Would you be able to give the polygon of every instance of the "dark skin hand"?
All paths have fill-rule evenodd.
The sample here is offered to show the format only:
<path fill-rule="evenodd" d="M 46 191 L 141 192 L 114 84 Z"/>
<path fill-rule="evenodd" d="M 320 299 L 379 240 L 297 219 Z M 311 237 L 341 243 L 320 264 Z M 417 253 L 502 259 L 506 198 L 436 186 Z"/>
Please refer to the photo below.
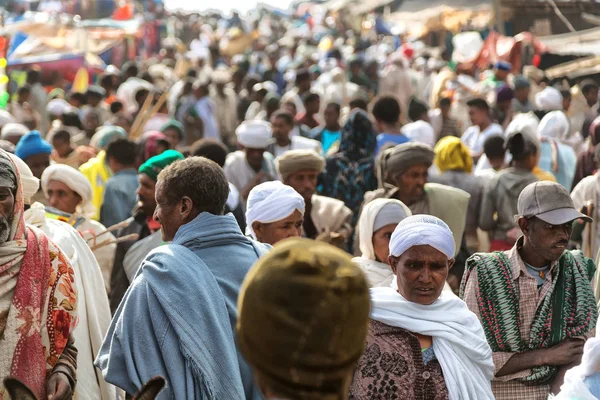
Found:
<path fill-rule="evenodd" d="M 52 374 L 49 379 L 46 387 L 47 395 L 49 400 L 67 400 L 72 398 L 73 394 L 70 382 L 68 378 L 65 374 L 61 372 L 57 372 Z"/>

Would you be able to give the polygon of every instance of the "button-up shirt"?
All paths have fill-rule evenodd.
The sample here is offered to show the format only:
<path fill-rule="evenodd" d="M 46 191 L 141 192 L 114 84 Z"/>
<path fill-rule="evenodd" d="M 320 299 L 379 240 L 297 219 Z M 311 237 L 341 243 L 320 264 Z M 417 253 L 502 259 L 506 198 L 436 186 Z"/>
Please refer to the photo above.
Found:
<path fill-rule="evenodd" d="M 548 292 L 552 287 L 552 277 L 559 262 L 553 262 L 542 286 L 538 292 L 538 281 L 528 273 L 526 266 L 519 253 L 518 249 L 522 246 L 523 238 L 520 238 L 513 248 L 505 253 L 510 261 L 512 277 L 519 289 L 520 319 L 521 338 L 525 343 L 529 342 L 530 331 L 537 309 Z M 550 384 L 527 386 L 516 380 L 533 374 L 531 368 L 516 373 L 495 378 L 492 382 L 492 390 L 497 400 L 546 400 L 550 391 Z M 477 297 L 479 288 L 477 272 L 474 268 L 470 275 L 466 285 L 463 299 L 466 303 L 469 309 L 481 319 Z M 493 352 L 493 358 L 495 369 L 495 375 L 499 372 L 513 355 L 518 354 L 511 352 Z"/>

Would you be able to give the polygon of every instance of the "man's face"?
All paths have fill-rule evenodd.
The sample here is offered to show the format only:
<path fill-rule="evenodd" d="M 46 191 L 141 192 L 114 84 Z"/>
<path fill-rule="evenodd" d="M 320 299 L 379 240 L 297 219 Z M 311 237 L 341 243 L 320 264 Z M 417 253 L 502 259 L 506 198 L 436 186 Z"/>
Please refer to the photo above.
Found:
<path fill-rule="evenodd" d="M 139 186 L 136 193 L 138 197 L 141 208 L 146 216 L 153 216 L 154 212 L 156 208 L 155 193 L 156 182 L 149 177 L 148 175 L 144 174 L 140 174 L 138 177 Z"/>
<path fill-rule="evenodd" d="M 324 117 L 326 126 L 333 126 L 339 123 L 339 120 L 340 116 L 336 109 L 333 107 L 327 107 L 324 112 Z"/>
<path fill-rule="evenodd" d="M 444 254 L 428 245 L 418 245 L 410 248 L 403 254 L 399 257 L 389 257 L 389 263 L 394 273 L 397 277 L 398 291 L 406 300 L 419 304 L 429 305 L 436 301 L 441 294 L 450 268 L 454 262 L 454 259 L 448 260 Z"/>
<path fill-rule="evenodd" d="M 52 146 L 53 146 L 57 154 L 61 157 L 65 157 L 69 155 L 71 151 L 71 142 L 60 139 L 54 139 L 52 142 Z"/>
<path fill-rule="evenodd" d="M 84 128 L 87 132 L 95 132 L 98 127 L 100 126 L 100 122 L 97 115 L 93 112 L 89 112 L 85 117 L 83 122 Z"/>
<path fill-rule="evenodd" d="M 47 193 L 48 201 L 50 206 L 64 212 L 72 214 L 76 212 L 77 206 L 82 202 L 82 198 L 75 192 L 62 182 L 57 180 L 51 180 L 48 184 Z"/>
<path fill-rule="evenodd" d="M 185 222 L 182 213 L 180 212 L 179 201 L 174 204 L 169 204 L 169 201 L 165 194 L 165 189 L 163 184 L 159 181 L 156 185 L 156 208 L 154 214 L 154 219 L 161 224 L 161 228 L 162 240 L 166 242 L 172 241 L 178 230 Z"/>
<path fill-rule="evenodd" d="M 486 111 L 476 107 L 469 107 L 469 116 L 472 124 L 475 125 L 480 125 L 484 123 L 487 118 L 487 113 Z"/>
<path fill-rule="evenodd" d="M 31 170 L 34 176 L 40 179 L 45 169 L 49 167 L 50 163 L 50 154 L 38 154 L 29 157 L 24 160 Z"/>
<path fill-rule="evenodd" d="M 20 103 L 24 103 L 29 101 L 30 99 L 30 92 L 23 92 L 19 94 L 18 99 Z"/>
<path fill-rule="evenodd" d="M 563 97 L 563 110 L 566 112 L 568 112 L 571 106 L 572 98 L 570 97 Z"/>
<path fill-rule="evenodd" d="M 9 239 L 11 223 L 12 223 L 14 205 L 15 201 L 13 190 L 7 187 L 0 187 L 0 244 L 4 243 Z"/>
<path fill-rule="evenodd" d="M 534 217 L 528 219 L 524 218 L 520 218 L 519 225 L 524 235 L 537 255 L 537 256 L 542 257 L 550 263 L 559 259 L 565 250 L 572 232 L 572 222 L 561 225 L 552 225 L 545 222 L 540 219 Z"/>
<path fill-rule="evenodd" d="M 424 193 L 424 186 L 428 181 L 428 167 L 425 163 L 420 165 L 414 165 L 407 169 L 399 178 L 397 186 L 402 192 L 403 198 L 408 199 L 412 202 L 417 201 L 423 197 Z"/>
<path fill-rule="evenodd" d="M 168 128 L 170 129 L 166 129 L 163 133 L 165 134 L 167 142 L 171 145 L 171 148 L 175 148 L 180 144 L 181 140 L 180 135 L 178 130 L 173 128 Z"/>
<path fill-rule="evenodd" d="M 509 72 L 508 71 L 500 70 L 496 70 L 495 74 L 496 78 L 500 81 L 505 81 L 507 78 L 509 74 Z"/>
<path fill-rule="evenodd" d="M 320 99 L 316 99 L 306 105 L 307 112 L 310 114 L 316 114 L 319 112 L 320 108 Z"/>
<path fill-rule="evenodd" d="M 263 160 L 263 156 L 265 149 L 258 149 L 246 148 L 245 151 L 246 155 L 246 159 L 251 167 L 255 170 L 258 171 L 262 168 Z"/>
<path fill-rule="evenodd" d="M 524 103 L 528 100 L 531 91 L 531 87 L 526 87 L 524 88 L 516 89 L 514 93 L 515 97 L 519 102 Z"/>
<path fill-rule="evenodd" d="M 511 102 L 510 100 L 506 100 L 504 101 L 498 102 L 497 105 L 498 109 L 502 111 L 503 112 L 507 112 L 510 107 L 511 107 Z"/>
<path fill-rule="evenodd" d="M 584 95 L 589 106 L 595 106 L 598 101 L 598 90 L 599 89 L 595 88 L 584 93 Z"/>
<path fill-rule="evenodd" d="M 289 134 L 293 127 L 288 124 L 285 119 L 276 117 L 271 120 L 273 136 L 277 141 L 285 141 L 289 139 Z"/>
<path fill-rule="evenodd" d="M 310 204 L 312 196 L 316 193 L 317 184 L 318 180 L 318 172 L 313 170 L 303 170 L 295 173 L 289 176 L 283 183 L 290 186 L 304 198 L 305 203 Z"/>
<path fill-rule="evenodd" d="M 282 220 L 276 222 L 265 224 L 258 222 L 253 222 L 253 229 L 257 237 L 258 241 L 272 245 L 273 245 L 285 239 L 293 237 L 300 237 L 302 233 L 303 217 L 301 213 L 296 209 L 290 216 Z"/>
<path fill-rule="evenodd" d="M 102 99 L 101 97 L 94 94 L 95 95 L 89 95 L 87 98 L 87 100 L 88 104 L 92 107 L 97 107 L 101 101 Z"/>

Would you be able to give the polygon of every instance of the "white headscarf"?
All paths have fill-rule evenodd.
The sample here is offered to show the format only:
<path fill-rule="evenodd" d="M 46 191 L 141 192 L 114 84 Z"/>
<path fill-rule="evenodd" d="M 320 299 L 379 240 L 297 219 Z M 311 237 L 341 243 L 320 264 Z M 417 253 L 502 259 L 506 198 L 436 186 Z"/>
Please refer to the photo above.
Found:
<path fill-rule="evenodd" d="M 422 143 L 434 147 L 436 143 L 435 133 L 434 129 L 431 124 L 421 120 L 408 124 L 402 127 L 401 132 L 403 134 L 410 139 L 416 142 Z"/>
<path fill-rule="evenodd" d="M 10 136 L 17 136 L 22 137 L 30 131 L 25 125 L 18 123 L 8 123 L 1 127 L 0 139 L 5 140 Z"/>
<path fill-rule="evenodd" d="M 236 130 L 236 132 L 238 143 L 247 148 L 260 149 L 266 149 L 272 141 L 272 130 L 269 122 L 258 120 L 244 121 Z"/>
<path fill-rule="evenodd" d="M 552 111 L 543 117 L 539 124 L 537 133 L 540 139 L 544 138 L 559 141 L 564 140 L 570 131 L 570 124 L 568 119 L 564 112 L 560 111 Z"/>
<path fill-rule="evenodd" d="M 455 252 L 455 244 L 452 232 L 446 223 L 437 217 L 426 215 L 415 215 L 405 219 L 398 224 L 392 235 L 390 242 L 390 255 L 397 257 L 401 256 L 409 249 L 414 246 L 423 245 L 428 245 L 439 251 L 449 259 L 453 259 Z"/>
<path fill-rule="evenodd" d="M 535 105 L 538 110 L 545 111 L 552 111 L 563 110 L 563 103 L 562 105 L 563 98 L 559 90 L 552 87 L 546 87 L 540 92 L 535 95 Z"/>
<path fill-rule="evenodd" d="M 256 235 L 252 227 L 253 222 L 270 223 L 280 221 L 290 216 L 296 209 L 304 216 L 305 208 L 304 199 L 292 187 L 285 185 L 279 181 L 271 181 L 259 185 L 255 187 L 250 191 L 247 202 L 246 220 L 247 224 L 246 230 L 246 234 L 256 239 Z"/>
<path fill-rule="evenodd" d="M 23 200 L 26 205 L 31 205 L 31 198 L 38 192 L 40 183 L 39 179 L 34 176 L 33 175 L 29 167 L 25 162 L 15 155 L 8 153 L 9 156 L 15 165 L 18 170 L 20 177 L 21 184 L 23 193 Z"/>
<path fill-rule="evenodd" d="M 82 202 L 78 207 L 77 212 L 86 217 L 89 217 L 95 214 L 95 208 L 91 202 L 92 196 L 92 189 L 91 185 L 85 176 L 78 170 L 72 167 L 62 164 L 54 164 L 46 168 L 42 175 L 41 182 L 43 191 L 46 197 L 48 197 L 48 186 L 50 181 L 54 180 L 62 182 L 75 192 L 82 198 Z"/>

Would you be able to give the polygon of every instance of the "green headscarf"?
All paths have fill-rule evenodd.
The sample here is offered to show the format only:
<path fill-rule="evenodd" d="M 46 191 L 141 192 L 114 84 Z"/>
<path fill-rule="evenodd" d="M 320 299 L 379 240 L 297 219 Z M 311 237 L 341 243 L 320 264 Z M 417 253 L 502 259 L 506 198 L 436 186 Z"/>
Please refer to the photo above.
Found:
<path fill-rule="evenodd" d="M 174 119 L 171 119 L 165 123 L 160 129 L 160 131 L 164 134 L 166 130 L 171 129 L 179 130 L 181 141 L 185 141 L 185 129 L 183 125 L 178 121 Z"/>
<path fill-rule="evenodd" d="M 161 171 L 169 165 L 174 162 L 178 160 L 183 160 L 185 157 L 180 152 L 173 150 L 167 150 L 162 153 L 151 158 L 141 165 L 138 171 L 141 174 L 145 174 L 151 178 L 152 180 L 157 181 L 158 176 Z"/>

